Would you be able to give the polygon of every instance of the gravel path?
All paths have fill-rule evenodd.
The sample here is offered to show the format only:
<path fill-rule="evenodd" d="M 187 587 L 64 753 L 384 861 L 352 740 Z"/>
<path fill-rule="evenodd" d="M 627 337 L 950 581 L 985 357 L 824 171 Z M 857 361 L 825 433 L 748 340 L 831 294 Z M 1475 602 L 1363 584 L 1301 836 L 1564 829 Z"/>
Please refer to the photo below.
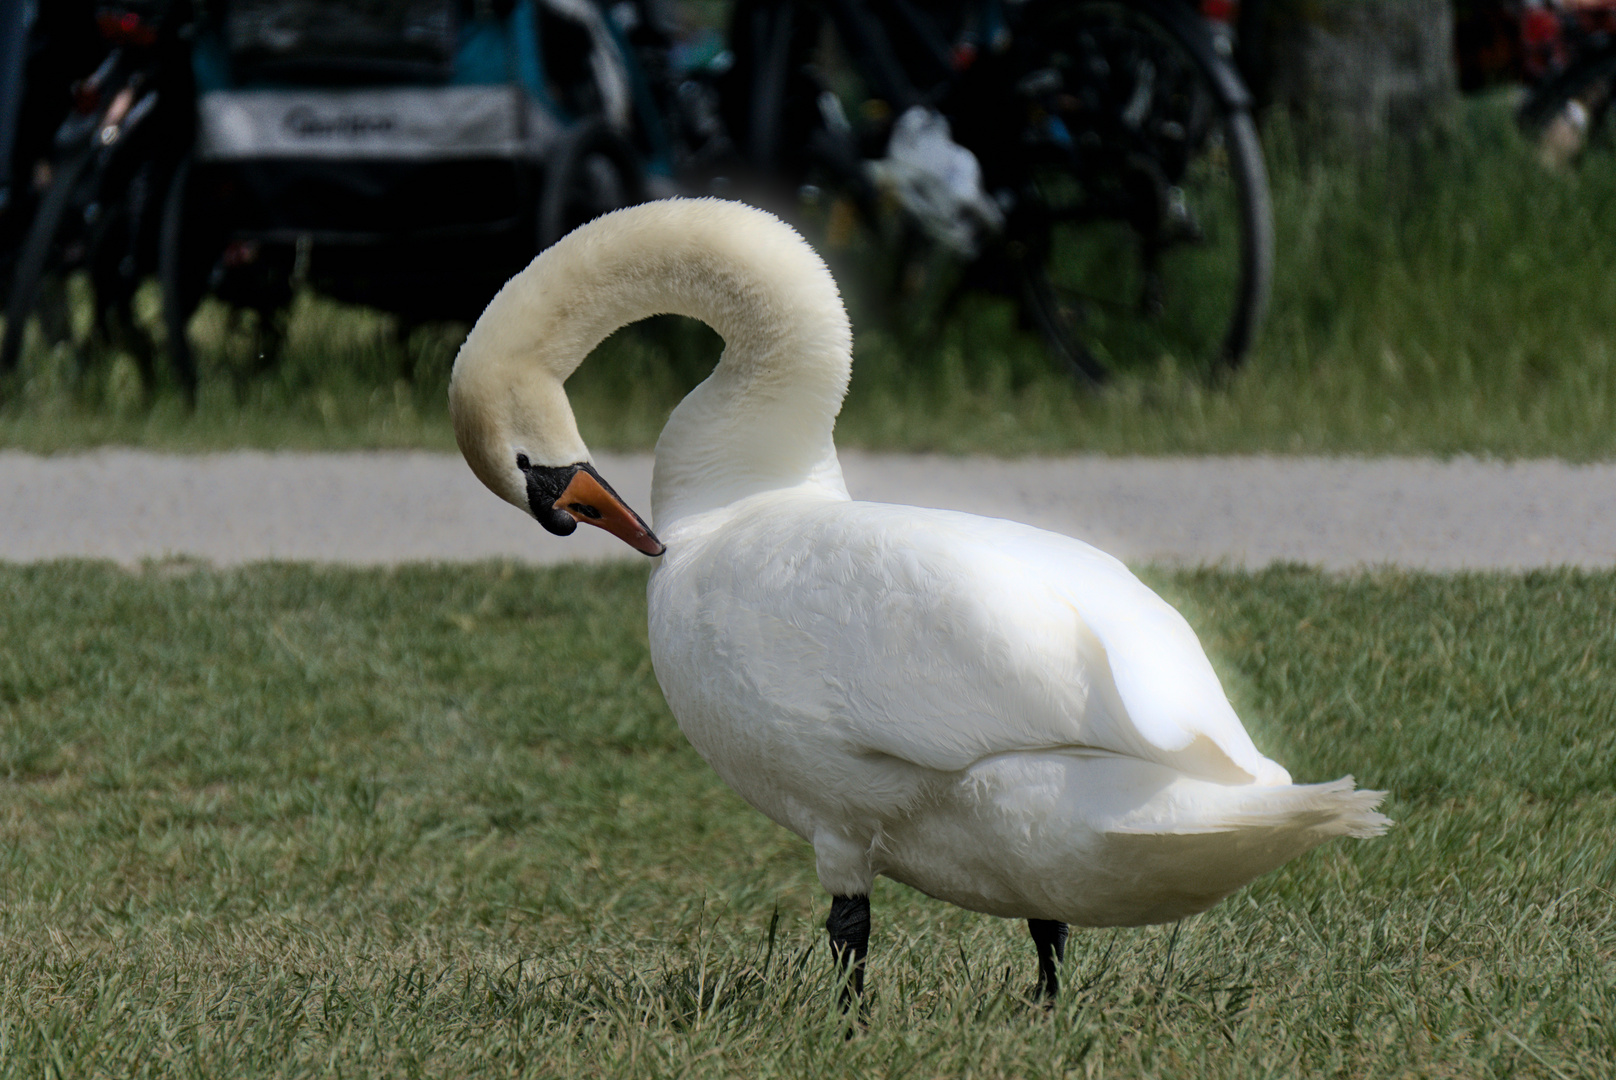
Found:
<path fill-rule="evenodd" d="M 847 452 L 842 461 L 854 497 L 961 509 L 1022 520 L 1090 541 L 1130 562 L 1209 563 L 1253 567 L 1284 559 L 1341 570 L 1370 563 L 1431 569 L 1616 566 L 1616 465 L 1577 466 L 1549 460 L 1504 464 L 1469 460 L 1254 458 L 1116 459 L 1090 457 L 1004 461 Z M 556 539 L 482 489 L 458 457 L 424 453 L 311 454 L 238 452 L 189 457 L 110 450 L 51 457 L 0 451 L 0 561 L 92 556 L 128 564 L 149 558 L 188 556 L 225 564 L 274 559 L 380 564 L 425 560 L 512 558 L 531 562 L 641 557 L 595 529 Z M 649 511 L 650 456 L 602 455 L 597 465 L 631 505 Z"/>

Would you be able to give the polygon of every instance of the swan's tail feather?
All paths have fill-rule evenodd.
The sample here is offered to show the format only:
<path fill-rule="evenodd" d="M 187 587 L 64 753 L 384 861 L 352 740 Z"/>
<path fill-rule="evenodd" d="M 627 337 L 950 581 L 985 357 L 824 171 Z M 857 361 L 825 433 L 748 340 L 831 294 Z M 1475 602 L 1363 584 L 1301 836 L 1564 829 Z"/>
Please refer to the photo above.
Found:
<path fill-rule="evenodd" d="M 1197 813 L 1178 821 L 1119 828 L 1113 831 L 1181 834 L 1273 829 L 1319 833 L 1320 840 L 1335 836 L 1369 838 L 1381 835 L 1394 823 L 1377 809 L 1388 792 L 1357 789 L 1351 775 L 1326 783 L 1272 787 L 1225 788 L 1226 795 L 1216 800 L 1197 801 Z"/>
<path fill-rule="evenodd" d="M 1331 797 L 1329 808 L 1333 814 L 1332 825 L 1339 835 L 1362 839 L 1384 835 L 1394 823 L 1390 818 L 1379 812 L 1378 808 L 1389 792 L 1382 790 L 1356 790 L 1354 778 L 1349 775 L 1331 783 L 1310 786 Z"/>
<path fill-rule="evenodd" d="M 1122 923 L 1165 921 L 1203 910 L 1242 886 L 1336 836 L 1367 838 L 1383 834 L 1393 823 L 1377 809 L 1386 792 L 1357 790 L 1351 776 L 1327 783 L 1278 787 L 1225 787 L 1191 782 L 1154 807 L 1155 812 L 1104 830 L 1100 865 L 1118 868 L 1113 887 L 1135 901 L 1103 921 Z"/>
<path fill-rule="evenodd" d="M 960 803 L 892 825 L 882 873 L 975 910 L 1012 917 L 1050 919 L 1075 925 L 1110 926 L 1166 922 L 1205 910 L 1237 889 L 1337 836 L 1365 838 L 1382 835 L 1393 822 L 1378 811 L 1386 792 L 1358 790 L 1351 776 L 1320 784 L 1229 784 L 1187 775 L 1154 762 L 1087 750 L 999 755 L 975 764 L 962 779 Z"/>

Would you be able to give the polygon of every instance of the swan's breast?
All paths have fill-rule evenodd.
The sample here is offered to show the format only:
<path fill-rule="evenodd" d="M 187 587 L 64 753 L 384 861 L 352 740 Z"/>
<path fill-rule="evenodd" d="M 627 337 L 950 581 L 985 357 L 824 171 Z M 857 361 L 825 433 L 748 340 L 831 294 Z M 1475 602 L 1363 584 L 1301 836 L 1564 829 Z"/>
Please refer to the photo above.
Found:
<path fill-rule="evenodd" d="M 852 553 L 825 562 L 804 549 L 802 528 L 811 511 L 796 514 L 772 506 L 768 526 L 756 516 L 700 539 L 683 530 L 652 574 L 649 593 L 652 664 L 669 705 L 690 743 L 742 797 L 777 822 L 810 839 L 816 827 L 856 820 L 870 822 L 920 800 L 934 779 L 929 771 L 871 748 L 848 718 L 858 707 L 855 700 L 861 665 L 848 663 L 847 648 L 832 628 L 850 626 L 859 597 L 851 584 Z"/>

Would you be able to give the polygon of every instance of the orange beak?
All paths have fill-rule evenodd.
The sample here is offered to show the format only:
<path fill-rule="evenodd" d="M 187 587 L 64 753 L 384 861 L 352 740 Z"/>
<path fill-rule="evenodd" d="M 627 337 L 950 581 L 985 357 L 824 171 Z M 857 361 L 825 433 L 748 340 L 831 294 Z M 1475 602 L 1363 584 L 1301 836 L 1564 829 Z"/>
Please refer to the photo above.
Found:
<path fill-rule="evenodd" d="M 666 549 L 636 512 L 625 505 L 612 489 L 588 468 L 579 468 L 552 507 L 569 513 L 576 521 L 600 527 L 646 555 L 658 557 Z"/>

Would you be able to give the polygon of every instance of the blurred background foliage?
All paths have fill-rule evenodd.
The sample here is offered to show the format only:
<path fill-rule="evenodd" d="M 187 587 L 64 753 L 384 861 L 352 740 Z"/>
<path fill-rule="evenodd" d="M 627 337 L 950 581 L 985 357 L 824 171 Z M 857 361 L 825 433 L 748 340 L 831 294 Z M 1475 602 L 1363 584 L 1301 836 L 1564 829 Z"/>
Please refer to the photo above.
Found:
<path fill-rule="evenodd" d="M 1277 269 L 1269 320 L 1250 361 L 1227 385 L 1212 387 L 1171 366 L 1137 371 L 1096 394 L 1056 368 L 1007 302 L 971 297 L 923 341 L 898 333 L 861 287 L 858 250 L 827 251 L 855 315 L 855 378 L 839 429 L 843 443 L 868 447 L 1016 453 L 1082 450 L 1143 453 L 1236 451 L 1608 456 L 1616 423 L 1616 248 L 1616 157 L 1594 151 L 1576 172 L 1545 170 L 1514 127 L 1505 93 L 1465 101 L 1454 123 L 1418 142 L 1359 155 L 1310 153 L 1283 114 L 1271 113 L 1264 128 L 1277 227 Z M 260 369 L 252 317 L 234 319 L 215 305 L 201 315 L 203 390 L 194 413 L 166 386 L 148 395 L 128 354 L 94 343 L 26 355 L 16 394 L 0 410 L 0 443 L 43 452 L 104 442 L 192 449 L 232 445 L 312 447 L 450 447 L 444 388 L 464 326 L 434 323 L 402 337 L 392 317 L 302 294 L 291 309 L 280 363 Z M 600 448 L 649 448 L 671 404 L 712 368 L 722 345 L 706 328 L 665 317 L 615 334 L 568 383 L 587 437 Z M 156 297 L 145 295 L 144 315 L 155 320 Z"/>
<path fill-rule="evenodd" d="M 1616 277 L 1610 237 L 1616 234 L 1616 155 L 1592 145 L 1576 169 L 1545 167 L 1515 126 L 1510 88 L 1459 97 L 1450 54 L 1438 74 L 1414 85 L 1413 106 L 1381 95 L 1368 127 L 1322 123 L 1325 90 L 1300 91 L 1296 72 L 1278 63 L 1264 86 L 1263 134 L 1277 230 L 1276 274 L 1267 323 L 1248 362 L 1235 376 L 1216 386 L 1166 360 L 1130 371 L 1100 392 L 1076 383 L 1050 359 L 1009 302 L 971 295 L 920 336 L 883 310 L 862 270 L 873 261 L 867 248 L 833 245 L 817 235 L 853 311 L 857 344 L 854 381 L 838 430 L 843 444 L 877 448 L 1009 454 L 1093 451 L 1113 453 L 1276 452 L 1609 456 L 1616 423 Z M 393 317 L 304 292 L 287 314 L 278 363 L 264 357 L 265 328 L 210 302 L 196 324 L 202 380 L 197 407 L 189 410 L 171 385 L 143 387 L 132 354 L 91 336 L 86 315 L 76 343 L 29 350 L 0 410 L 0 444 L 43 452 L 110 443 L 192 450 L 241 445 L 296 448 L 451 447 L 444 390 L 464 324 L 400 327 Z M 706 328 L 667 316 L 620 331 L 568 383 L 586 438 L 601 449 L 648 449 L 670 407 L 712 368 L 722 343 Z M 1321 47 L 1317 28 L 1364 4 L 1314 0 L 1274 0 L 1275 55 Z M 1423 19 L 1447 7 L 1422 0 L 1375 0 L 1381 42 L 1397 9 Z M 148 286 L 135 307 L 154 336 L 161 337 L 156 287 Z M 709 4 L 691 10 L 710 23 L 721 9 Z"/>

